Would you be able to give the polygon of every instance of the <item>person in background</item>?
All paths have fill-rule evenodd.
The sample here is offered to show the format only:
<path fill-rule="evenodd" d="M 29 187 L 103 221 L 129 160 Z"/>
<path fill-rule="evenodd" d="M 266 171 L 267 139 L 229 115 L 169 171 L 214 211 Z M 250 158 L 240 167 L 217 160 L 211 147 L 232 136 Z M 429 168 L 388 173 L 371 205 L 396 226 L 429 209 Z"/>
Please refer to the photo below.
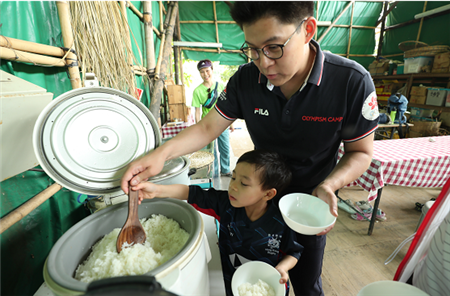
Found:
<path fill-rule="evenodd" d="M 121 188 L 127 193 L 129 183 L 135 185 L 160 172 L 164 165 L 164 161 L 196 151 L 217 137 L 236 119 L 244 119 L 255 148 L 277 152 L 286 158 L 292 172 L 292 182 L 279 196 L 294 192 L 309 193 L 328 203 L 331 215 L 338 216 L 336 191 L 361 176 L 370 165 L 373 152 L 374 132 L 378 125 L 378 108 L 375 88 L 369 72 L 356 62 L 321 50 L 319 44 L 312 39 L 317 29 L 317 21 L 313 16 L 314 2 L 306 1 L 279 2 L 235 1 L 230 11 L 231 16 L 244 32 L 245 41 L 240 50 L 252 61 L 239 69 L 229 80 L 214 109 L 197 124 L 187 128 L 172 139 L 145 156 L 131 163 L 122 179 Z M 304 235 L 296 232 L 296 241 L 305 248 L 295 267 L 288 272 L 295 295 L 324 295 L 321 277 L 326 235 L 335 226 L 333 225 L 317 235 Z M 337 162 L 338 151 L 342 143 L 345 151 L 343 157 Z M 278 196 L 273 201 L 277 203 Z"/>
<path fill-rule="evenodd" d="M 213 63 L 209 60 L 202 60 L 197 64 L 197 68 L 203 81 L 194 91 L 192 101 L 192 106 L 195 107 L 195 121 L 197 123 L 208 114 L 209 111 L 213 109 L 216 102 L 211 102 L 210 106 L 206 105 L 207 101 L 209 103 L 208 99 L 215 99 L 210 97 L 215 94 L 217 96 L 223 91 L 224 87 L 222 83 L 214 81 L 213 74 Z M 214 148 L 214 159 L 215 175 L 219 177 L 219 163 L 220 165 L 220 175 L 224 176 L 231 177 L 230 164 L 231 147 L 229 138 L 229 129 L 225 129 L 213 144 Z M 233 131 L 233 127 L 231 124 L 230 130 Z M 220 161 L 218 155 L 220 153 Z M 216 82 L 217 84 L 217 90 L 216 87 Z"/>
<path fill-rule="evenodd" d="M 290 295 L 287 283 L 289 277 L 288 272 L 297 262 L 303 248 L 295 240 L 295 234 L 285 223 L 278 207 L 272 203 L 272 199 L 290 183 L 291 175 L 289 167 L 277 153 L 260 150 L 255 150 L 244 153 L 238 160 L 229 185 L 228 191 L 219 191 L 212 188 L 206 191 L 199 186 L 175 185 L 158 185 L 148 182 L 144 182 L 132 187 L 132 190 L 139 190 L 139 204 L 144 199 L 169 197 L 187 201 L 198 210 L 206 214 L 214 217 L 220 221 L 219 246 L 224 280 L 227 296 L 233 296 L 231 285 L 232 277 L 237 267 L 249 261 L 262 261 L 275 267 L 281 275 L 280 284 L 287 285 L 286 296 Z"/>

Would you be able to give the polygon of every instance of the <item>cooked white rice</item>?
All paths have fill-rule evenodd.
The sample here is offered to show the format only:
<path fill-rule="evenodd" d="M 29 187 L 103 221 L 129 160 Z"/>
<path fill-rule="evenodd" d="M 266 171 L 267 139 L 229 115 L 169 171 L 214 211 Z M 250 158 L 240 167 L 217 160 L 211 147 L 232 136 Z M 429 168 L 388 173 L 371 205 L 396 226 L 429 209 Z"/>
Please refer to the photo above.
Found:
<path fill-rule="evenodd" d="M 124 243 L 122 251 L 117 254 L 116 244 L 121 228 L 117 228 L 105 236 L 97 243 L 92 248 L 92 252 L 84 262 L 77 267 L 75 278 L 83 282 L 89 283 L 96 280 L 118 276 L 135 275 L 140 275 L 149 272 L 162 264 L 171 258 L 179 252 L 188 240 L 189 234 L 175 221 L 162 215 L 154 215 L 150 218 L 139 219 L 146 233 L 146 241 L 144 245 L 138 244 L 129 246 L 127 243 Z"/>
<path fill-rule="evenodd" d="M 259 279 L 257 283 L 253 284 L 247 283 L 240 284 L 238 288 L 239 296 L 275 296 L 275 292 L 273 288 L 267 283 Z"/>

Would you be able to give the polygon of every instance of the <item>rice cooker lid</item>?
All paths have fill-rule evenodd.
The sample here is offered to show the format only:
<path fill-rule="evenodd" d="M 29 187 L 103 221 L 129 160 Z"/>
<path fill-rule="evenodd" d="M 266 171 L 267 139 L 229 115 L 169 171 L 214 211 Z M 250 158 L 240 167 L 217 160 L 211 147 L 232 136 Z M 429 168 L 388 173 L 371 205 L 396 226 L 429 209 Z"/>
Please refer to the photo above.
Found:
<path fill-rule="evenodd" d="M 186 162 L 184 158 L 183 157 L 180 157 L 166 161 L 163 168 L 159 174 L 149 179 L 149 181 L 155 180 L 166 177 L 171 176 L 179 172 L 186 166 Z"/>
<path fill-rule="evenodd" d="M 118 90 L 102 87 L 90 87 L 72 90 L 61 95 L 50 103 L 40 114 L 34 127 L 33 136 L 34 151 L 41 166 L 48 175 L 62 186 L 76 192 L 92 195 L 119 195 L 124 193 L 120 188 L 120 181 L 129 163 L 159 146 L 161 142 L 161 137 L 157 123 L 147 107 L 130 95 Z"/>

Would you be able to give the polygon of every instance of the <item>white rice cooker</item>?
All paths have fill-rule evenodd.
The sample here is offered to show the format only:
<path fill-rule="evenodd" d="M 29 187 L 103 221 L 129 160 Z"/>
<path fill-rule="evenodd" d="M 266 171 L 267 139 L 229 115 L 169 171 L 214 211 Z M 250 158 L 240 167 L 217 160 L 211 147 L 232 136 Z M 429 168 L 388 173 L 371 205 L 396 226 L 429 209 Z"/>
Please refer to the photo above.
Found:
<path fill-rule="evenodd" d="M 128 94 L 117 90 L 103 87 L 89 87 L 76 89 L 65 93 L 54 100 L 41 112 L 34 127 L 33 142 L 35 153 L 42 168 L 57 183 L 75 192 L 103 197 L 107 200 L 121 197 L 123 201 L 127 200 L 120 186 L 120 181 L 129 163 L 159 146 L 161 142 L 161 136 L 156 121 L 146 106 Z M 201 216 L 192 206 L 183 201 L 167 199 L 144 200 L 138 210 L 140 219 L 156 214 L 162 214 L 177 221 L 190 235 L 189 240 L 180 252 L 170 260 L 147 274 L 150 277 L 155 277 L 165 290 L 180 295 L 209 295 L 209 283 L 207 263 L 211 257 Z M 118 203 L 95 213 L 77 223 L 58 240 L 51 250 L 44 267 L 44 278 L 46 283 L 56 295 L 84 295 L 87 291 L 89 285 L 73 278 L 76 267 L 85 260 L 92 246 L 105 235 L 115 228 L 122 227 L 128 215 L 128 203 Z M 190 184 L 188 173 L 190 162 L 186 156 L 166 162 L 162 172 L 149 180 L 159 184 Z"/>

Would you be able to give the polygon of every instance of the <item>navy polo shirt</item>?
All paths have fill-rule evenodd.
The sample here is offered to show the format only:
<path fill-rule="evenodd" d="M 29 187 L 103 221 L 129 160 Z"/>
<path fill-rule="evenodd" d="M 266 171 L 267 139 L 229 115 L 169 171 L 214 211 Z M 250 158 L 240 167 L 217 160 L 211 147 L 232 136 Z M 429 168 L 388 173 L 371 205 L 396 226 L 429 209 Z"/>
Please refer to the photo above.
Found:
<path fill-rule="evenodd" d="M 321 50 L 317 42 L 310 40 L 316 51 L 315 61 L 306 84 L 288 100 L 277 86 L 273 86 L 253 63 L 243 65 L 230 79 L 214 108 L 227 120 L 244 119 L 255 148 L 275 151 L 286 157 L 293 172 L 292 186 L 298 192 L 311 192 L 319 183 L 325 179 L 336 165 L 339 146 L 341 142 L 352 142 L 363 138 L 375 131 L 378 124 L 378 109 L 375 88 L 369 72 L 356 62 Z"/>

